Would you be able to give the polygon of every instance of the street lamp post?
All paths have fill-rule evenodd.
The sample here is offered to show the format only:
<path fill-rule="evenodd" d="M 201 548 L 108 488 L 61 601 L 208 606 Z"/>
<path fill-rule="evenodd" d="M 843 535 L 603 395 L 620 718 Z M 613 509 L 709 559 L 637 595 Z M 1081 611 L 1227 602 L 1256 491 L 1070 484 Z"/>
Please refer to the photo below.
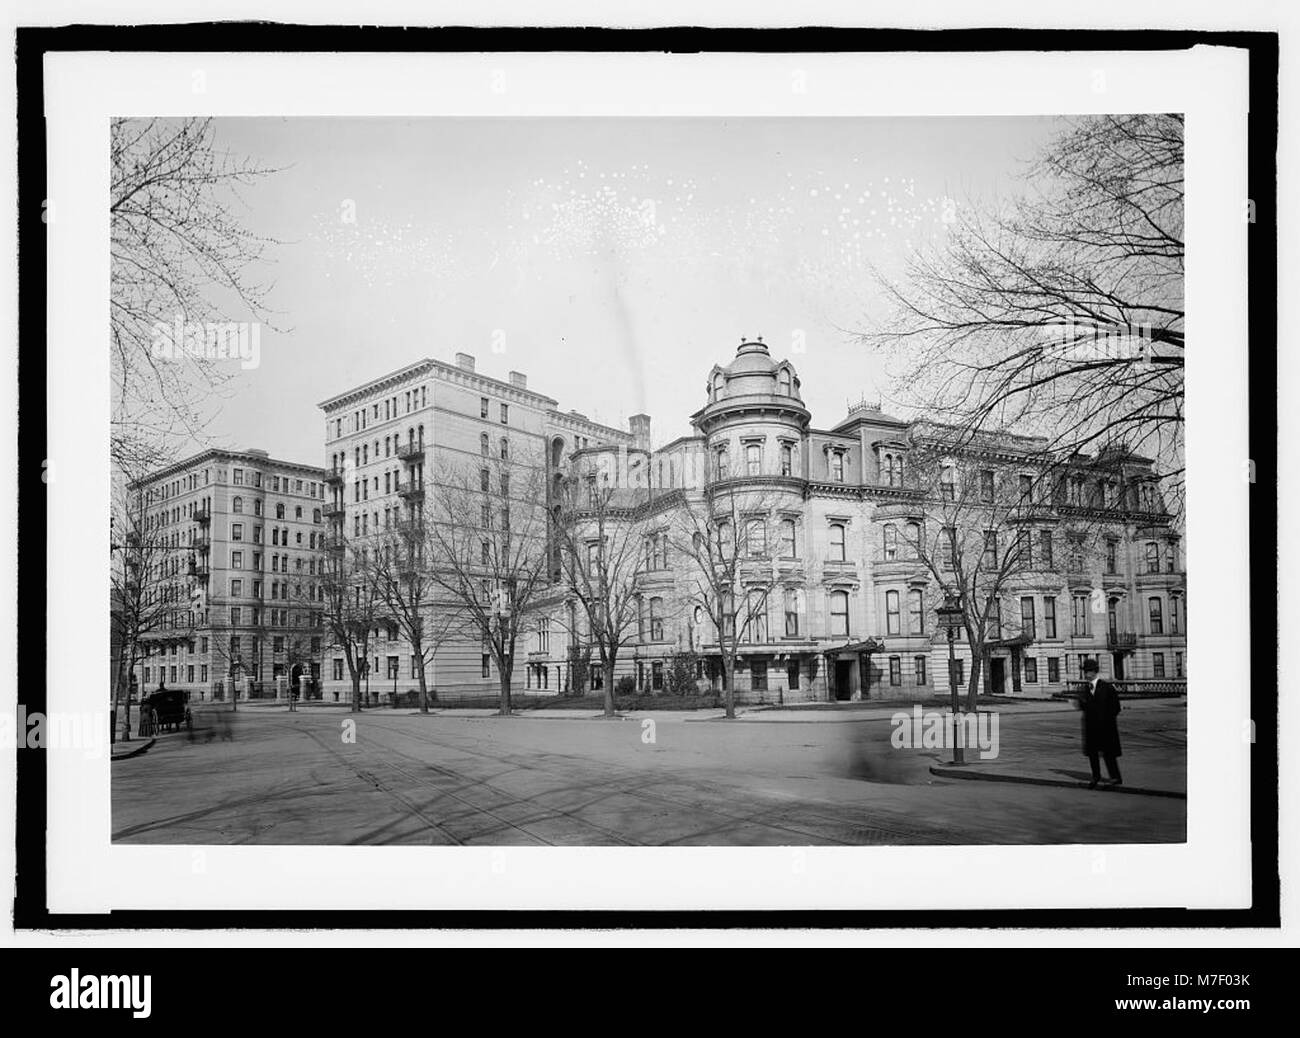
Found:
<path fill-rule="evenodd" d="M 964 749 L 961 743 L 961 726 L 958 687 L 955 664 L 955 644 L 956 632 L 962 621 L 962 612 L 958 600 L 952 596 L 946 596 L 944 605 L 936 609 L 939 625 L 945 629 L 947 636 L 949 665 L 948 670 L 952 713 L 954 724 L 953 764 L 964 764 Z"/>

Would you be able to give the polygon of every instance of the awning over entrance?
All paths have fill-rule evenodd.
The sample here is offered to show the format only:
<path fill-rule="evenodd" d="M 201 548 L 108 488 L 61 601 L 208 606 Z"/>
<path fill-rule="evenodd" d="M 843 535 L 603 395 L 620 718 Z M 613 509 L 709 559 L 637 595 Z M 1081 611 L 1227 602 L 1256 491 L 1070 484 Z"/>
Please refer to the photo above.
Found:
<path fill-rule="evenodd" d="M 885 650 L 884 642 L 876 637 L 848 643 L 842 646 L 832 646 L 823 650 L 826 656 L 848 656 L 881 652 Z"/>

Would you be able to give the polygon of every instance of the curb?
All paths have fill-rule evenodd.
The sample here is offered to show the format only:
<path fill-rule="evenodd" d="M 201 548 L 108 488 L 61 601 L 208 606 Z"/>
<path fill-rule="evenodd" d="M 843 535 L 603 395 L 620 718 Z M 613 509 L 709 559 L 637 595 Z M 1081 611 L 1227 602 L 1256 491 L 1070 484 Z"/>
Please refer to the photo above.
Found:
<path fill-rule="evenodd" d="M 147 742 L 128 752 L 119 754 L 112 754 L 110 759 L 114 761 L 128 759 L 142 754 L 148 751 L 155 743 L 157 739 L 151 738 Z"/>
<path fill-rule="evenodd" d="M 946 767 L 939 765 L 932 765 L 929 769 L 931 774 L 942 777 L 968 780 L 1013 783 L 1066 788 L 1088 789 L 1088 782 L 1059 779 L 1038 778 L 1030 776 L 971 771 L 967 766 L 959 767 Z M 1099 791 L 1180 799 L 1186 800 L 1186 793 L 1122 785 L 1117 787 L 1113 786 L 1098 786 Z"/>

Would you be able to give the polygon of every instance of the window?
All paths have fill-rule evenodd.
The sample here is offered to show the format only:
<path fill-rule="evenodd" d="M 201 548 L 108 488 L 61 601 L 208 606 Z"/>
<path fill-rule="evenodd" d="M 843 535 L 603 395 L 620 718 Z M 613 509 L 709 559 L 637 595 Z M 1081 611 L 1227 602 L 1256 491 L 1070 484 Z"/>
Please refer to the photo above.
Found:
<path fill-rule="evenodd" d="M 490 487 L 490 471 L 486 468 L 480 469 L 480 489 L 484 492 L 488 492 Z"/>
<path fill-rule="evenodd" d="M 916 656 L 914 659 L 914 681 L 917 686 L 923 686 L 927 684 L 927 658 L 924 656 Z"/>
<path fill-rule="evenodd" d="M 728 450 L 724 447 L 717 451 L 716 456 L 716 479 L 721 480 L 728 478 L 729 472 Z"/>
<path fill-rule="evenodd" d="M 1117 573 L 1117 542 L 1112 539 L 1108 539 L 1106 543 L 1106 574 L 1113 575 Z"/>
<path fill-rule="evenodd" d="M 651 598 L 649 605 L 650 611 L 650 639 L 657 642 L 664 640 L 663 605 L 662 597 Z"/>
<path fill-rule="evenodd" d="M 921 557 L 922 545 L 922 539 L 921 524 L 914 522 L 908 522 L 905 528 L 905 539 L 906 557 L 914 560 Z"/>
<path fill-rule="evenodd" d="M 782 368 L 778 373 L 778 389 L 779 395 L 787 396 L 791 396 L 791 374 L 789 368 Z"/>
<path fill-rule="evenodd" d="M 793 449 L 791 444 L 787 443 L 782 443 L 780 450 L 781 475 L 786 476 L 791 476 L 793 472 Z"/>
<path fill-rule="evenodd" d="M 841 562 L 846 561 L 845 546 L 845 526 L 841 523 L 832 523 L 829 528 L 829 538 L 828 561 Z"/>
<path fill-rule="evenodd" d="M 889 680 L 891 686 L 901 686 L 901 657 L 892 655 L 889 659 Z"/>
<path fill-rule="evenodd" d="M 844 476 L 843 453 L 838 450 L 832 450 L 828 457 L 829 475 L 831 482 L 844 483 Z"/>
<path fill-rule="evenodd" d="M 1054 569 L 1053 536 L 1051 530 L 1043 530 L 1039 533 L 1041 564 L 1043 569 L 1050 570 Z"/>
<path fill-rule="evenodd" d="M 1176 635 L 1180 633 L 1180 597 L 1171 595 L 1169 609 L 1169 634 Z"/>
<path fill-rule="evenodd" d="M 768 681 L 767 660 L 755 660 L 750 663 L 751 675 L 751 689 L 754 691 L 766 691 L 768 688 Z"/>
<path fill-rule="evenodd" d="M 1146 546 L 1146 560 L 1148 573 L 1160 573 L 1160 558 L 1159 545 L 1155 542 L 1149 542 Z"/>
<path fill-rule="evenodd" d="M 786 637 L 797 637 L 799 633 L 799 592 L 793 588 L 787 588 L 784 592 L 784 628 Z"/>
<path fill-rule="evenodd" d="M 1018 567 L 1022 569 L 1032 569 L 1032 538 L 1028 530 L 1018 529 L 1015 535 L 1014 559 Z"/>
<path fill-rule="evenodd" d="M 848 636 L 849 630 L 848 593 L 844 591 L 833 591 L 830 595 L 830 609 L 831 631 L 832 636 Z"/>
<path fill-rule="evenodd" d="M 510 455 L 509 442 L 508 438 L 502 437 L 500 441 L 499 455 L 502 460 L 508 460 Z"/>
<path fill-rule="evenodd" d="M 1148 599 L 1149 613 L 1149 632 L 1153 635 L 1158 635 L 1163 633 L 1163 619 L 1162 602 L 1160 598 L 1156 597 L 1152 597 Z"/>
<path fill-rule="evenodd" d="M 234 523 L 231 527 L 231 537 L 232 541 L 242 541 L 243 537 L 243 523 Z"/>
<path fill-rule="evenodd" d="M 504 402 L 499 405 L 500 411 L 500 424 L 508 424 L 508 418 L 509 414 L 508 405 Z"/>
<path fill-rule="evenodd" d="M 232 579 L 230 582 L 230 593 L 232 597 L 242 597 L 242 579 Z"/>
<path fill-rule="evenodd" d="M 1163 653 L 1157 652 L 1152 655 L 1153 667 L 1153 677 L 1158 679 L 1165 678 L 1166 674 L 1165 667 L 1165 657 Z"/>
<path fill-rule="evenodd" d="M 990 569 L 996 569 L 998 562 L 997 532 L 993 530 L 986 530 L 984 533 L 984 543 L 983 564 Z"/>
<path fill-rule="evenodd" d="M 1073 620 L 1072 634 L 1077 637 L 1084 637 L 1089 635 L 1089 596 L 1085 594 L 1072 595 Z"/>
<path fill-rule="evenodd" d="M 235 496 L 232 500 L 232 511 L 235 513 L 243 513 L 243 498 L 239 496 Z"/>
<path fill-rule="evenodd" d="M 242 485 L 244 482 L 244 470 L 240 468 L 235 468 L 233 471 L 233 483 L 236 485 Z"/>
<path fill-rule="evenodd" d="M 900 633 L 900 600 L 899 592 L 892 590 L 886 592 L 887 634 L 895 635 Z"/>
<path fill-rule="evenodd" d="M 786 676 L 787 684 L 787 688 L 792 691 L 798 691 L 800 688 L 800 670 L 798 660 L 792 660 L 787 663 L 787 672 Z"/>
<path fill-rule="evenodd" d="M 487 433 L 482 433 L 480 436 L 480 454 L 484 457 L 488 457 L 490 450 L 490 440 Z"/>
<path fill-rule="evenodd" d="M 746 444 L 745 450 L 746 468 L 746 474 L 750 476 L 756 476 L 761 473 L 762 463 L 762 448 L 760 444 L 754 443 Z"/>
<path fill-rule="evenodd" d="M 989 617 L 992 636 L 995 640 L 1000 640 L 1003 636 L 1002 612 L 1000 599 L 995 598 L 990 601 Z"/>
<path fill-rule="evenodd" d="M 759 557 L 767 555 L 766 532 L 766 525 L 764 519 L 754 518 L 748 520 L 746 524 L 746 541 L 747 553 L 752 557 Z"/>
<path fill-rule="evenodd" d="M 981 470 L 980 475 L 980 500 L 984 503 L 992 503 L 994 496 L 994 473 L 990 470 Z"/>
<path fill-rule="evenodd" d="M 955 468 L 951 465 L 943 465 L 940 471 L 940 490 L 942 499 L 948 501 L 955 501 Z"/>
<path fill-rule="evenodd" d="M 1033 477 L 1025 474 L 1021 474 L 1018 479 L 1020 498 L 1022 502 L 1026 502 L 1030 500 L 1032 496 L 1033 486 Z"/>
<path fill-rule="evenodd" d="M 781 557 L 789 559 L 797 558 L 796 529 L 795 519 L 783 519 L 780 524 L 781 546 Z"/>
<path fill-rule="evenodd" d="M 915 635 L 924 634 L 924 600 L 922 591 L 918 589 L 912 589 L 908 591 L 909 609 L 909 633 Z"/>
<path fill-rule="evenodd" d="M 883 556 L 885 560 L 894 560 L 897 556 L 897 532 L 895 527 L 891 524 L 886 524 L 883 529 Z"/>
<path fill-rule="evenodd" d="M 768 639 L 767 608 L 766 592 L 759 590 L 751 590 L 748 595 L 748 632 L 751 641 L 758 643 L 766 643 Z"/>
<path fill-rule="evenodd" d="M 1119 627 L 1118 620 L 1118 611 L 1119 599 L 1112 597 L 1108 599 L 1108 623 L 1107 630 L 1112 636 L 1117 635 Z"/>
<path fill-rule="evenodd" d="M 651 686 L 653 690 L 658 691 L 663 689 L 664 685 L 664 665 L 662 661 L 654 661 L 651 666 Z"/>
<path fill-rule="evenodd" d="M 242 551 L 232 551 L 230 557 L 232 569 L 242 569 L 243 554 Z"/>
<path fill-rule="evenodd" d="M 486 420 L 489 416 L 489 398 L 485 397 L 480 397 L 480 417 Z M 484 676 L 488 676 L 485 672 Z"/>
<path fill-rule="evenodd" d="M 1049 657 L 1047 660 L 1047 679 L 1049 683 L 1057 683 L 1060 679 L 1059 657 Z"/>
<path fill-rule="evenodd" d="M 1024 682 L 1030 684 L 1034 684 L 1038 682 L 1038 674 L 1037 659 L 1033 657 L 1024 657 Z"/>
<path fill-rule="evenodd" d="M 1164 551 L 1165 551 L 1166 572 L 1171 573 L 1176 572 L 1177 560 L 1177 547 L 1175 542 L 1171 541 L 1166 543 Z"/>
<path fill-rule="evenodd" d="M 1184 671 L 1183 652 L 1174 652 L 1175 668 L 1175 677 L 1180 678 L 1184 677 Z"/>
<path fill-rule="evenodd" d="M 241 623 L 241 607 L 230 607 L 230 622 L 232 626 L 239 626 Z"/>
<path fill-rule="evenodd" d="M 1021 622 L 1021 633 L 1032 638 L 1036 638 L 1036 626 L 1035 603 L 1033 598 L 1028 596 L 1020 598 Z"/>

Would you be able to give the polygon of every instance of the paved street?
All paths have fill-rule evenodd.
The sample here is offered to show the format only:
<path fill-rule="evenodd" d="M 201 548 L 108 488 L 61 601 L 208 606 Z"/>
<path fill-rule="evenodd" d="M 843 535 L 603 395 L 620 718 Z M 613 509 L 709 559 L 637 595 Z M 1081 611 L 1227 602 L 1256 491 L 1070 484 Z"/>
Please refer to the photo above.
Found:
<path fill-rule="evenodd" d="M 113 839 L 133 843 L 665 845 L 741 845 L 1181 842 L 1185 837 L 1185 799 L 938 778 L 928 768 L 951 756 L 939 749 L 895 750 L 883 712 L 752 715 L 732 723 L 709 712 L 648 714 L 609 720 L 535 714 L 511 718 L 461 713 L 426 716 L 384 710 L 352 715 L 334 708 L 249 708 L 233 713 L 217 708 L 199 709 L 194 733 L 163 734 L 146 754 L 112 763 Z M 1128 703 L 1121 717 L 1125 778 L 1185 790 L 1185 707 L 1173 701 Z M 1065 709 L 1012 707 L 1000 714 L 1000 761 L 1003 770 L 1018 766 L 1087 778 L 1087 763 L 1078 751 L 1079 715 Z M 355 743 L 344 741 L 345 726 L 355 720 Z"/>

